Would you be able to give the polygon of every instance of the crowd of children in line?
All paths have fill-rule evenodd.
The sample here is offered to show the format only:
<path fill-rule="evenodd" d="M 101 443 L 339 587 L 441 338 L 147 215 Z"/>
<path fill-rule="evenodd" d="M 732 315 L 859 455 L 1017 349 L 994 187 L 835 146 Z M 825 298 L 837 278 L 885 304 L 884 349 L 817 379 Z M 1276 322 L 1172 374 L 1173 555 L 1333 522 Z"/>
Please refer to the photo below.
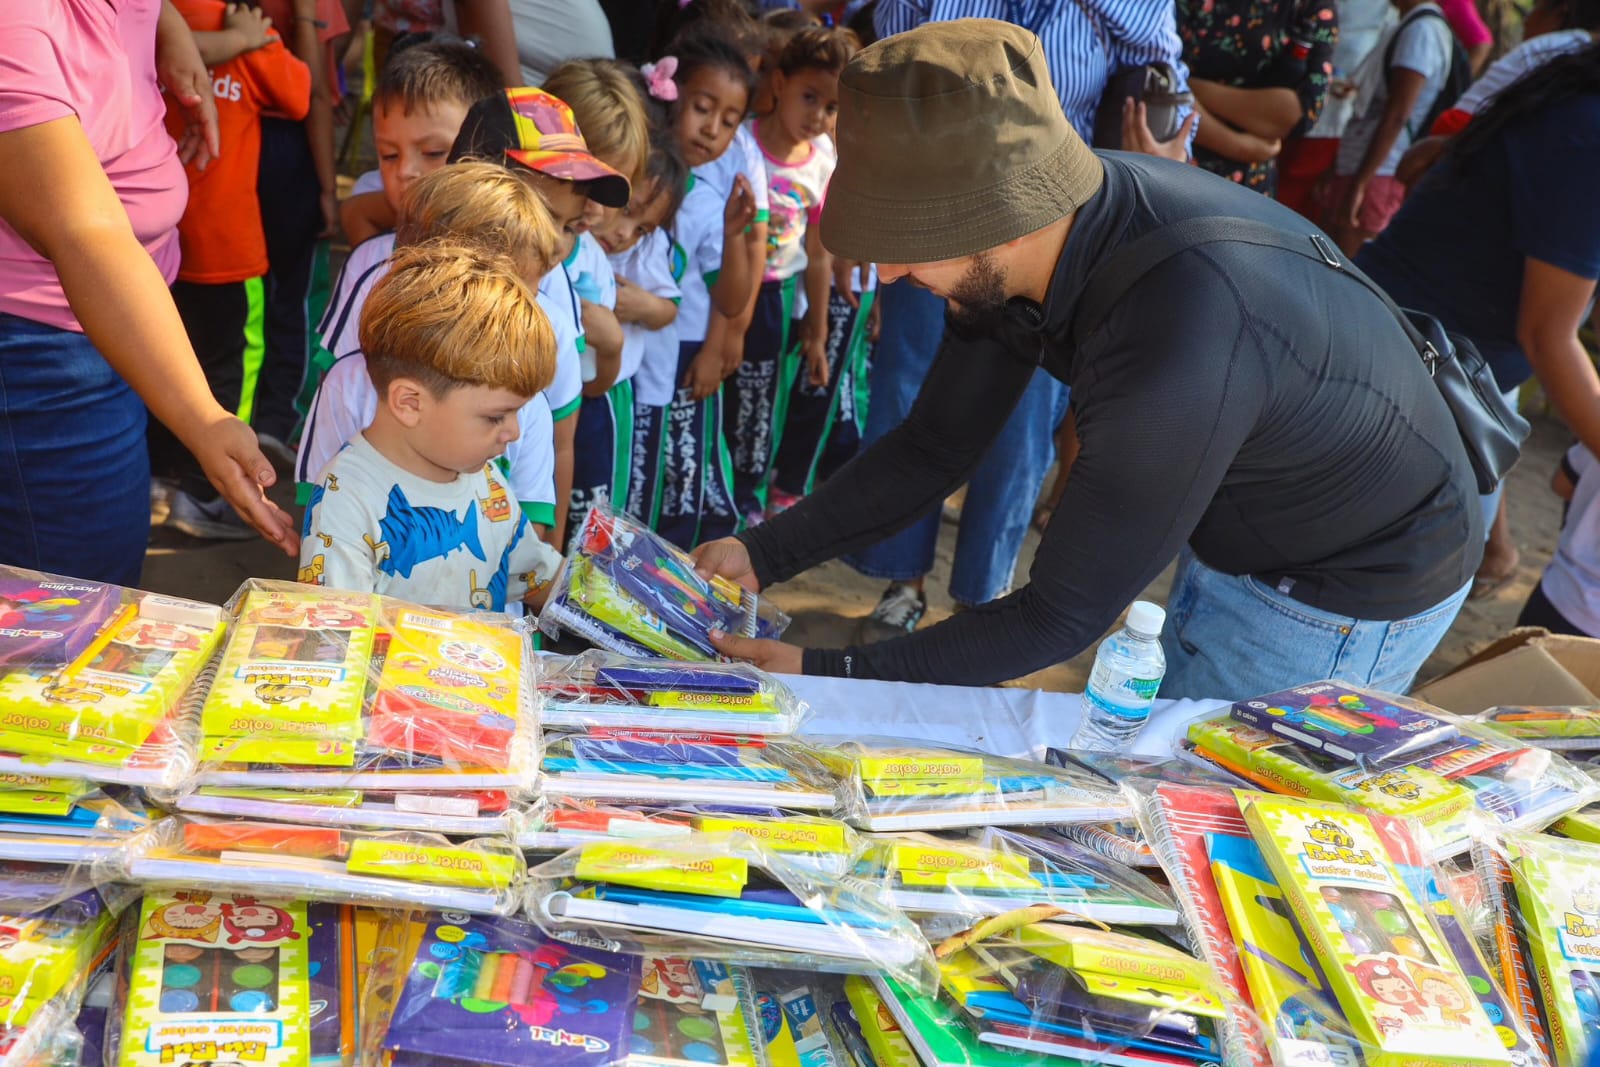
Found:
<path fill-rule="evenodd" d="M 571 59 L 537 87 L 506 87 L 501 71 L 473 43 L 441 34 L 395 40 L 375 78 L 370 111 L 378 169 L 358 179 L 339 212 L 352 248 L 313 336 L 306 410 L 294 443 L 298 503 L 304 504 L 300 578 L 442 604 L 496 609 L 541 601 L 565 545 L 597 503 L 631 512 L 684 548 L 740 529 L 791 503 L 855 453 L 864 407 L 873 274 L 856 272 L 849 292 L 837 294 L 816 226 L 836 156 L 831 138 L 840 72 L 860 45 L 853 33 L 791 10 L 754 21 L 735 3 L 700 0 L 669 11 L 657 59 L 640 67 L 615 59 Z M 265 269 L 259 214 L 222 208 L 247 194 L 265 108 L 303 117 L 310 89 L 304 66 L 275 39 L 212 68 L 225 129 L 236 149 L 227 169 L 192 170 L 178 307 L 222 404 L 246 412 L 258 384 L 259 280 Z M 176 443 L 152 439 L 155 473 L 175 512 L 215 534 L 224 507 Z M 224 18 L 220 3 L 193 0 L 185 8 L 196 31 Z"/>

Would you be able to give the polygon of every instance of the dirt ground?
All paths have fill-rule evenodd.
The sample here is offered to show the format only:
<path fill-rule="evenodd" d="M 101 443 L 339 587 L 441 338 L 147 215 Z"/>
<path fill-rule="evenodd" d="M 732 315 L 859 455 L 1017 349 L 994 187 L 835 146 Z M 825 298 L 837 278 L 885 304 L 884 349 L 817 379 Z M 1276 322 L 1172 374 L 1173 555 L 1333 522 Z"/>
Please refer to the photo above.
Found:
<path fill-rule="evenodd" d="M 1467 602 L 1456 623 L 1422 673 L 1424 680 L 1454 665 L 1510 628 L 1558 540 L 1561 506 L 1549 487 L 1549 478 L 1570 438 L 1564 427 L 1547 418 L 1537 418 L 1521 462 L 1509 478 L 1510 523 L 1522 557 L 1517 576 L 1485 599 Z M 294 563 L 263 542 L 199 543 L 168 527 L 154 527 L 143 578 L 145 588 L 217 602 L 225 599 L 248 577 L 294 578 Z M 772 589 L 773 600 L 795 619 L 788 636 L 799 643 L 816 647 L 849 644 L 858 619 L 870 612 L 882 590 L 881 582 L 860 576 L 840 562 L 831 562 Z M 955 524 L 943 523 L 934 570 L 928 584 L 930 611 L 924 626 L 949 616 L 951 606 L 947 588 L 956 532 Z M 1056 691 L 1082 691 L 1093 657 L 1092 650 L 1010 684 Z M 1171 583 L 1171 567 L 1144 592 L 1144 598 L 1164 603 Z M 1038 538 L 1030 533 L 1017 568 L 1018 583 L 1024 581 Z M 289 472 L 284 471 L 274 495 L 286 508 L 293 507 Z M 1070 521 L 1071 515 L 1061 515 L 1056 521 Z"/>

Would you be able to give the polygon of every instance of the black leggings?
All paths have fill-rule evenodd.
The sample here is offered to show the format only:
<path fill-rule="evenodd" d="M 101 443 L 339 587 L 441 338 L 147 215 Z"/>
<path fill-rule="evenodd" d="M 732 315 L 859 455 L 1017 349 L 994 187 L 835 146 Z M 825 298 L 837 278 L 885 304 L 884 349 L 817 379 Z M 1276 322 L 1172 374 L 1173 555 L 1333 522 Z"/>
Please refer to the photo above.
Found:
<path fill-rule="evenodd" d="M 1522 610 L 1517 622 L 1517 626 L 1535 626 L 1544 628 L 1552 633 L 1586 637 L 1600 636 L 1587 633 L 1571 622 L 1554 607 L 1543 592 L 1541 584 L 1536 584 Z"/>

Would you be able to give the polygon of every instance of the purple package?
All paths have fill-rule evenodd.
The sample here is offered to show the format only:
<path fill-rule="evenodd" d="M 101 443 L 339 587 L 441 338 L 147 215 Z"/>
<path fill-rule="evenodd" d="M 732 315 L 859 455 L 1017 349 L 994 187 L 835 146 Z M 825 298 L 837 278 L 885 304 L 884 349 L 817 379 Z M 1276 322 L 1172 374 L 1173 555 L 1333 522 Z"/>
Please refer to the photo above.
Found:
<path fill-rule="evenodd" d="M 121 602 L 121 591 L 118 587 L 42 574 L 9 567 L 0 567 L 0 667 L 54 668 L 68 664 L 87 648 Z"/>
<path fill-rule="evenodd" d="M 1319 682 L 1233 704 L 1231 718 L 1265 732 L 1284 737 L 1307 749 L 1322 751 L 1337 759 L 1368 767 L 1392 762 L 1457 735 L 1456 725 L 1423 711 L 1426 705 L 1329 682 Z"/>
<path fill-rule="evenodd" d="M 354 1053 L 353 991 L 347 987 L 353 978 L 353 919 L 350 906 L 323 902 L 308 904 L 307 914 L 310 931 L 307 951 L 312 1012 L 311 1031 L 311 1064 L 343 1064 L 349 1062 Z"/>
<path fill-rule="evenodd" d="M 515 1067 L 534 1062 L 543 1067 L 605 1067 L 626 1058 L 641 975 L 639 958 L 549 941 L 536 926 L 516 920 L 449 914 L 435 917 L 421 943 L 395 1007 L 382 1047 L 394 1053 L 395 1067 L 414 1067 L 476 1064 Z"/>
<path fill-rule="evenodd" d="M 76 1026 L 83 1039 L 82 1063 L 86 1065 L 103 1063 L 108 1018 L 114 997 L 116 978 L 114 971 L 115 953 L 107 953 L 89 979 L 84 998 L 76 1019 Z"/>

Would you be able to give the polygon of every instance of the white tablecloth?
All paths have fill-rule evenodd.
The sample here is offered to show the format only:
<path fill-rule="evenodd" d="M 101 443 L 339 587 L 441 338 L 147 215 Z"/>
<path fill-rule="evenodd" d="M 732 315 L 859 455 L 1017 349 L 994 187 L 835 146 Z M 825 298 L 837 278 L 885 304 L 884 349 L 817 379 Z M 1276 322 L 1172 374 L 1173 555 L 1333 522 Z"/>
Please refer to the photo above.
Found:
<path fill-rule="evenodd" d="M 1068 747 L 1081 719 L 1081 695 L 1014 688 L 976 688 L 805 676 L 784 676 L 784 680 L 812 709 L 801 731 L 806 736 L 889 737 L 931 743 L 948 743 L 1001 755 L 1041 759 L 1047 747 Z M 1156 701 L 1150 720 L 1131 751 L 1140 755 L 1169 755 L 1176 727 L 1196 715 L 1226 706 L 1226 701 Z"/>

